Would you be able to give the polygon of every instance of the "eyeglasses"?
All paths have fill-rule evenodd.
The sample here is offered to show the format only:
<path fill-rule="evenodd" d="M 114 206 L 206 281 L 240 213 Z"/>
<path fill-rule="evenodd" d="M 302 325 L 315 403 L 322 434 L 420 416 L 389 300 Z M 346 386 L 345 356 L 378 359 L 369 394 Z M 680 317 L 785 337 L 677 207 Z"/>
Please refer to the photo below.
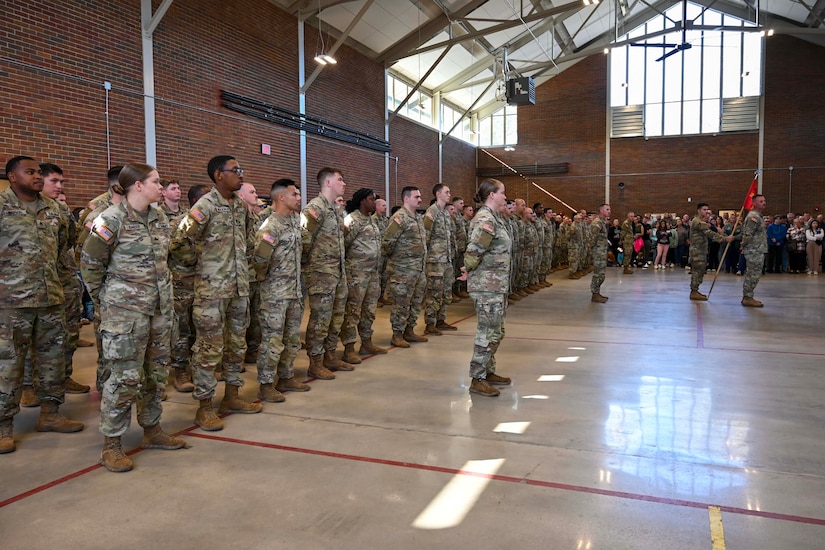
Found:
<path fill-rule="evenodd" d="M 232 168 L 219 170 L 222 172 L 233 172 L 237 175 L 239 176 L 244 174 L 244 169 L 243 169 L 239 167 L 236 167 Z"/>

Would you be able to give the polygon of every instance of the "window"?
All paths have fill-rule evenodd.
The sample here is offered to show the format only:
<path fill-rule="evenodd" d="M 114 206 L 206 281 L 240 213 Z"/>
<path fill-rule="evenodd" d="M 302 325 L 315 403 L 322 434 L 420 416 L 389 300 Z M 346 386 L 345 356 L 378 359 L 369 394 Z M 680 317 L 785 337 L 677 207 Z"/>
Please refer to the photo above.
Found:
<path fill-rule="evenodd" d="M 506 105 L 491 115 L 479 121 L 478 146 L 495 146 L 516 145 L 518 141 L 517 128 L 517 107 Z"/>

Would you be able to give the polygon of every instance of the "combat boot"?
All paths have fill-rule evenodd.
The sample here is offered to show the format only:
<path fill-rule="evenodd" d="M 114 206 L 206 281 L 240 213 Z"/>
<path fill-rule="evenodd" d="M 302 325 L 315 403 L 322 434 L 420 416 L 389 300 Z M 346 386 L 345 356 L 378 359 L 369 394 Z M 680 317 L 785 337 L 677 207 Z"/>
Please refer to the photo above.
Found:
<path fill-rule="evenodd" d="M 174 387 L 178 392 L 185 393 L 193 392 L 194 388 L 190 373 L 184 368 L 175 368 L 175 372 Z"/>
<path fill-rule="evenodd" d="M 324 380 L 330 380 L 335 379 L 335 375 L 324 366 L 323 355 L 317 355 L 313 356 L 309 356 L 310 364 L 307 372 L 307 376 L 313 378 Z"/>
<path fill-rule="evenodd" d="M 263 407 L 260 403 L 255 403 L 244 401 L 238 396 L 239 390 L 238 386 L 227 384 L 225 388 L 225 393 L 219 408 L 219 413 L 229 413 L 252 414 L 261 412 Z"/>
<path fill-rule="evenodd" d="M 403 348 L 410 348 L 410 344 L 405 340 L 403 335 L 401 331 L 394 331 L 391 340 L 391 345 L 396 347 Z"/>
<path fill-rule="evenodd" d="M 486 380 L 473 378 L 470 385 L 469 390 L 471 393 L 475 393 L 486 396 L 496 396 L 500 395 L 499 390 L 490 385 Z"/>
<path fill-rule="evenodd" d="M 275 386 L 276 390 L 282 393 L 285 393 L 290 391 L 303 392 L 311 390 L 311 386 L 307 384 L 301 383 L 293 378 L 286 379 L 280 378 Z"/>
<path fill-rule="evenodd" d="M 347 364 L 337 357 L 335 350 L 326 350 L 324 355 L 323 362 L 324 367 L 332 371 L 351 371 L 355 368 Z"/>
<path fill-rule="evenodd" d="M 67 377 L 63 384 L 65 393 L 75 394 L 79 394 L 88 393 L 90 390 L 90 386 L 88 385 L 81 384 L 74 380 L 70 377 Z"/>
<path fill-rule="evenodd" d="M 13 419 L 9 418 L 4 420 L 0 421 L 0 454 L 5 454 L 13 452 L 16 450 L 13 433 Z"/>
<path fill-rule="evenodd" d="M 741 304 L 746 307 L 763 307 L 764 304 L 760 301 L 753 299 L 755 298 L 749 297 L 743 297 Z"/>
<path fill-rule="evenodd" d="M 461 300 L 461 298 L 455 293 L 452 294 L 451 303 L 459 303 Z"/>
<path fill-rule="evenodd" d="M 156 449 L 175 450 L 187 447 L 187 443 L 183 439 L 172 436 L 165 432 L 159 424 L 149 427 L 144 427 L 144 435 L 142 439 L 141 447 L 145 449 L 156 448 Z"/>
<path fill-rule="evenodd" d="M 629 267 L 624 267 L 623 274 L 632 274 L 634 273 L 632 269 Z"/>
<path fill-rule="evenodd" d="M 608 298 L 603 296 L 598 293 L 593 293 L 591 298 L 591 302 L 596 303 L 603 303 L 607 302 Z"/>
<path fill-rule="evenodd" d="M 273 383 L 269 383 L 267 384 L 261 384 L 257 396 L 259 400 L 272 403 L 279 403 L 285 401 L 285 396 L 280 391 L 275 388 Z"/>
<path fill-rule="evenodd" d="M 521 301 L 522 298 L 517 295 L 516 293 L 512 293 L 508 296 L 508 300 L 512 301 L 513 302 Z"/>
<path fill-rule="evenodd" d="M 435 336 L 439 336 L 444 334 L 434 325 L 428 324 L 425 327 L 424 334 L 430 334 Z M 415 340 L 410 340 L 413 341 Z"/>
<path fill-rule="evenodd" d="M 199 407 L 196 413 L 194 423 L 202 429 L 206 431 L 217 431 L 222 430 L 224 426 L 222 421 L 217 415 L 212 405 L 212 398 L 199 400 Z"/>
<path fill-rule="evenodd" d="M 454 326 L 449 324 L 444 320 L 438 320 L 435 326 L 438 330 L 443 331 L 447 330 L 448 331 L 456 331 L 459 329 L 458 328 Z"/>
<path fill-rule="evenodd" d="M 498 385 L 505 386 L 511 384 L 511 378 L 507 377 L 500 376 L 494 373 L 489 373 L 486 377 L 487 383 L 491 385 Z"/>
<path fill-rule="evenodd" d="M 515 291 L 516 295 L 523 299 L 529 296 L 529 293 L 525 292 L 525 290 L 523 289 L 519 289 Z"/>
<path fill-rule="evenodd" d="M 690 296 L 690 300 L 701 301 L 707 301 L 708 297 L 698 291 L 691 291 Z"/>
<path fill-rule="evenodd" d="M 245 354 L 243 363 L 254 364 L 256 364 L 258 359 L 258 352 L 256 351 L 251 352 L 247 351 Z M 241 372 L 245 372 L 243 369 Z"/>
<path fill-rule="evenodd" d="M 39 403 L 36 396 L 36 393 L 32 385 L 24 385 L 22 388 L 22 393 L 20 403 L 20 407 L 36 407 Z"/>
<path fill-rule="evenodd" d="M 59 404 L 54 401 L 48 400 L 40 403 L 41 409 L 40 417 L 35 427 L 36 431 L 43 432 L 71 433 L 78 432 L 84 429 L 84 424 L 69 419 L 58 412 Z"/>
<path fill-rule="evenodd" d="M 426 336 L 420 335 L 415 334 L 412 326 L 407 326 L 403 334 L 404 340 L 411 343 L 420 342 L 428 342 L 428 338 Z"/>
<path fill-rule="evenodd" d="M 345 362 L 351 364 L 358 364 L 362 363 L 362 361 L 355 350 L 355 343 L 345 344 L 345 350 L 342 359 Z"/>
<path fill-rule="evenodd" d="M 387 354 L 388 350 L 384 348 L 374 345 L 371 338 L 362 338 L 361 346 L 359 352 L 360 355 L 377 354 Z"/>
<path fill-rule="evenodd" d="M 109 471 L 118 473 L 131 471 L 134 465 L 132 460 L 123 453 L 121 442 L 121 436 L 115 437 L 105 437 L 100 463 Z"/>
<path fill-rule="evenodd" d="M 469 298 L 471 297 L 469 293 L 468 292 L 464 290 L 460 290 L 458 294 L 460 298 Z"/>

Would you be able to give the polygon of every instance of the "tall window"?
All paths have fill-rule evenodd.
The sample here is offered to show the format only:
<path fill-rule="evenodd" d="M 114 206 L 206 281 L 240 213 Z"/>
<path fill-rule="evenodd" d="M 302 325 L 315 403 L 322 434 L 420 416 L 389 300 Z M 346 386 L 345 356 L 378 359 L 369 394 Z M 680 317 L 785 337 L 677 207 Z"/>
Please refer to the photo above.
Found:
<path fill-rule="evenodd" d="M 506 105 L 491 115 L 479 121 L 478 128 L 478 146 L 495 146 L 516 145 L 518 141 L 517 126 L 517 106 Z"/>
<path fill-rule="evenodd" d="M 715 133 L 732 129 L 756 129 L 755 101 L 742 101 L 735 98 L 755 98 L 760 95 L 762 38 L 759 33 L 724 30 L 693 30 L 685 33 L 685 48 L 682 44 L 682 31 L 676 31 L 636 43 L 682 45 L 681 49 L 663 59 L 664 55 L 672 52 L 677 48 L 650 46 L 622 46 L 611 51 L 611 106 L 618 107 L 643 106 L 643 132 L 645 136 L 664 136 Z M 686 18 L 699 26 L 754 28 L 754 24 L 688 2 Z M 620 38 L 629 40 L 673 27 L 673 21 L 682 21 L 682 6 L 678 4 Z M 753 124 L 726 126 L 723 122 L 726 111 L 742 113 L 743 108 L 751 111 Z"/>

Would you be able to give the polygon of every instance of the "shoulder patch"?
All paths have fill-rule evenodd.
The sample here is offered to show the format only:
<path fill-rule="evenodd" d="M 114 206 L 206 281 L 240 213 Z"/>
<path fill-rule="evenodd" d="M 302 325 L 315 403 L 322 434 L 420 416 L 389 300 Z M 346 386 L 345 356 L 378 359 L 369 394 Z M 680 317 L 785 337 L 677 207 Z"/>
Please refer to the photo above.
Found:
<path fill-rule="evenodd" d="M 320 215 L 320 213 L 313 207 L 309 207 L 305 209 L 306 214 L 307 214 L 316 220 L 318 220 Z"/>
<path fill-rule="evenodd" d="M 495 233 L 494 226 L 489 222 L 483 222 L 481 225 L 482 230 L 483 230 L 488 233 L 493 234 Z"/>
<path fill-rule="evenodd" d="M 393 216 L 392 221 L 400 226 L 401 225 L 401 221 L 399 217 L 394 217 Z"/>
<path fill-rule="evenodd" d="M 431 220 L 434 220 L 434 216 L 432 212 L 428 211 L 427 211 L 425 215 Z"/>
<path fill-rule="evenodd" d="M 89 220 L 85 225 L 86 229 L 90 231 L 92 230 L 94 220 Z"/>
<path fill-rule="evenodd" d="M 203 222 L 204 218 L 205 220 L 205 216 L 200 210 L 193 208 L 189 210 L 189 215 L 193 218 L 199 223 Z"/>
<path fill-rule="evenodd" d="M 269 233 L 264 233 L 262 237 L 262 240 L 272 245 L 274 245 L 276 241 L 275 237 Z"/>
<path fill-rule="evenodd" d="M 101 224 L 95 227 L 95 233 L 98 234 L 107 244 L 113 238 L 113 234 L 105 225 Z"/>

